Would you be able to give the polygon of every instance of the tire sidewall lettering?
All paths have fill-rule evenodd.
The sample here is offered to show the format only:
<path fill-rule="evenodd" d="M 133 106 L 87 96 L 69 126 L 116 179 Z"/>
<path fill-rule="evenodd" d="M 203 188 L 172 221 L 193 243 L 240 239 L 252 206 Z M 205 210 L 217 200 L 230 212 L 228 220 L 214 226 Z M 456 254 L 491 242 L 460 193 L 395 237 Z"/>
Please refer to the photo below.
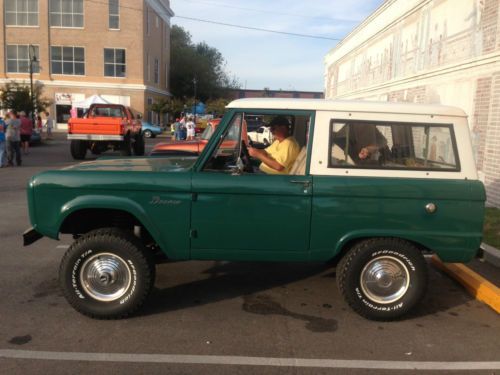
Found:
<path fill-rule="evenodd" d="M 71 279 L 71 285 L 75 293 L 79 299 L 86 299 L 85 295 L 79 288 L 80 283 L 79 279 L 79 275 L 80 267 L 84 259 L 93 253 L 93 250 L 89 249 L 79 256 L 74 263 L 72 268 Z"/>
<path fill-rule="evenodd" d="M 132 277 L 132 282 L 130 287 L 129 288 L 130 291 L 122 298 L 119 300 L 119 304 L 121 305 L 125 303 L 132 298 L 133 295 L 136 290 L 137 282 L 137 271 L 135 266 L 131 259 L 127 259 L 126 263 L 129 265 L 131 271 Z"/>

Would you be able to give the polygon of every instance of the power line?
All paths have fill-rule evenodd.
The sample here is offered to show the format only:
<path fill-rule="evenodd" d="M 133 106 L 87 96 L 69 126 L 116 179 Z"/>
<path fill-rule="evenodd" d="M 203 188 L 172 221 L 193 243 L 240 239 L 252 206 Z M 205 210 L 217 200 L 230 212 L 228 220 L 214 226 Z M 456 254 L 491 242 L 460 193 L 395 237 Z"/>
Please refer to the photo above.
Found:
<path fill-rule="evenodd" d="M 300 37 L 318 39 L 336 41 L 341 41 L 342 39 L 311 35 L 307 34 L 303 34 L 287 32 L 268 29 L 246 26 L 226 23 L 196 18 L 177 15 L 176 14 L 175 18 L 185 19 L 188 20 L 207 23 L 214 24 L 222 26 L 231 27 L 250 30 L 266 32 L 279 34 Z M 121 8 L 133 10 L 137 11 L 142 13 L 144 9 L 127 6 L 120 5 Z M 104 5 L 108 5 L 107 3 L 102 1 L 96 0 L 87 0 L 87 1 L 98 4 Z"/>
<path fill-rule="evenodd" d="M 226 23 L 208 20 L 190 17 L 176 15 L 175 17 L 177 18 L 207 23 L 237 28 L 244 29 L 273 33 L 293 36 L 309 38 L 336 41 L 341 41 L 342 39 L 326 37 L 312 35 L 287 32 L 268 29 L 259 28 L 253 27 Z"/>
<path fill-rule="evenodd" d="M 216 6 L 220 7 L 244 10 L 261 13 L 268 14 L 277 15 L 281 15 L 311 19 L 322 19 L 331 21 L 336 22 L 345 22 L 354 23 L 358 24 L 361 21 L 357 20 L 350 20 L 339 18 L 334 18 L 322 16 L 310 16 L 299 14 L 272 11 L 261 9 L 242 7 L 240 7 L 223 3 L 210 1 L 200 0 L 184 0 L 184 1 L 204 4 Z"/>

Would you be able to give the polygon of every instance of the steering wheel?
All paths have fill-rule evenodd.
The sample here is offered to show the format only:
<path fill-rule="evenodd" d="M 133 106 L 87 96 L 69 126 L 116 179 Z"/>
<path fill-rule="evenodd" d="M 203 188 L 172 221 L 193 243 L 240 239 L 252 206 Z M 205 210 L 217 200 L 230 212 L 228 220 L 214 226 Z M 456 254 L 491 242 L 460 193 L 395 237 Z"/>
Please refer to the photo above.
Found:
<path fill-rule="evenodd" d="M 247 173 L 254 173 L 253 167 L 251 163 L 250 154 L 249 156 L 248 148 L 245 141 L 241 140 L 241 159 L 243 162 L 244 166 L 243 171 Z"/>

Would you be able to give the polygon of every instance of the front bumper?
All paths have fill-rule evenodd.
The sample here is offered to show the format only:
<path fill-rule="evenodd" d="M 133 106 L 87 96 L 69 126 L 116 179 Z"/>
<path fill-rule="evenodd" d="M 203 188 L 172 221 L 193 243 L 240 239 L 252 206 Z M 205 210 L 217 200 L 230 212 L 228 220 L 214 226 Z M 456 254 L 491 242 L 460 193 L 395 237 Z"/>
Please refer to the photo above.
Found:
<path fill-rule="evenodd" d="M 39 233 L 32 227 L 28 229 L 23 233 L 23 242 L 24 246 L 26 246 L 30 245 L 38 240 L 43 237 L 43 235 Z"/>

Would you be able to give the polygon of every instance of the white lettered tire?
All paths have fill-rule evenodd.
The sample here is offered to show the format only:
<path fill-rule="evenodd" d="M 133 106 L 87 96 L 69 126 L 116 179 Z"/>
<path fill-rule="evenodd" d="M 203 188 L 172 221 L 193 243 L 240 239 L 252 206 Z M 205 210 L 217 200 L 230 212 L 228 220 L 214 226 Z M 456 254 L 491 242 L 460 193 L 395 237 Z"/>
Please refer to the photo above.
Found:
<path fill-rule="evenodd" d="M 115 228 L 106 228 L 92 231 L 82 236 L 72 244 L 65 254 L 61 262 L 59 273 L 60 286 L 66 299 L 77 311 L 92 318 L 105 319 L 117 319 L 124 318 L 136 311 L 144 302 L 154 284 L 155 272 L 154 262 L 137 238 L 126 232 Z"/>
<path fill-rule="evenodd" d="M 341 260 L 337 267 L 336 275 L 338 287 L 345 301 L 359 314 L 369 319 L 385 321 L 397 319 L 408 313 L 422 298 L 426 290 L 428 277 L 427 270 L 427 265 L 421 252 L 412 243 L 396 238 L 373 238 L 356 243 Z"/>

